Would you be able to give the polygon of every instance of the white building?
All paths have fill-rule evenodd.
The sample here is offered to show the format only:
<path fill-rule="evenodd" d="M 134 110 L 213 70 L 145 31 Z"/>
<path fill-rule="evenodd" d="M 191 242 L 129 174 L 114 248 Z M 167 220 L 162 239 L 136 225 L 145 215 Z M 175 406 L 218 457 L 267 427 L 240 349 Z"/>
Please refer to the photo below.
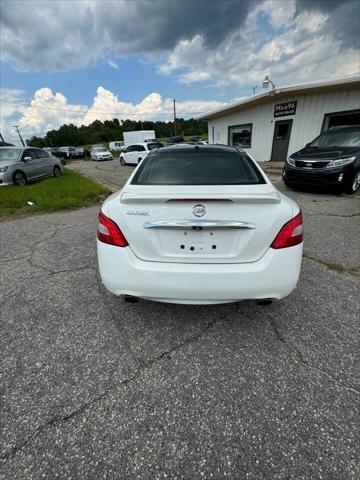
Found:
<path fill-rule="evenodd" d="M 302 148 L 321 133 L 331 127 L 341 125 L 360 125 L 360 77 L 281 88 L 276 88 L 232 104 L 227 105 L 222 108 L 203 115 L 197 118 L 208 120 L 209 143 L 215 143 L 240 146 L 245 149 L 258 161 L 284 161 L 288 155 Z"/>

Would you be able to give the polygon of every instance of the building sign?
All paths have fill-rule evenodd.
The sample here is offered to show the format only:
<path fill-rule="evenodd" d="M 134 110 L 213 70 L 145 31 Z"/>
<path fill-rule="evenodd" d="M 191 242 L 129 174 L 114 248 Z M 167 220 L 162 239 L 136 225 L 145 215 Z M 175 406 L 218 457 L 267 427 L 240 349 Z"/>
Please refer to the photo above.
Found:
<path fill-rule="evenodd" d="M 274 110 L 274 117 L 281 117 L 285 116 L 294 115 L 296 112 L 297 101 L 291 101 L 284 103 L 276 104 Z"/>

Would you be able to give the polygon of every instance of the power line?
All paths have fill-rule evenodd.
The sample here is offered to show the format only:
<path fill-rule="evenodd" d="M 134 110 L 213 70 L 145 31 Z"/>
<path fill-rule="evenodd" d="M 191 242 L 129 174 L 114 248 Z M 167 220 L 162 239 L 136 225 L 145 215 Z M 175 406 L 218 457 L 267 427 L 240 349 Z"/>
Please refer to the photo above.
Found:
<path fill-rule="evenodd" d="M 135 116 L 148 115 L 160 115 L 171 116 L 173 111 L 166 112 L 168 113 L 154 112 L 149 112 L 133 113 L 129 112 L 109 111 L 106 112 L 95 109 L 92 109 L 85 111 L 70 109 L 63 109 L 56 107 L 48 107 L 32 105 L 23 104 L 10 102 L 2 102 L 2 104 L 5 104 L 17 106 L 22 106 L 28 108 L 35 108 L 45 110 L 50 110 L 74 113 L 81 114 L 94 113 L 103 114 L 126 115 L 132 116 L 137 115 Z M 178 115 L 198 115 L 204 113 L 204 111 L 198 111 L 194 112 L 178 112 Z M 18 113 L 23 113 L 22 111 Z"/>

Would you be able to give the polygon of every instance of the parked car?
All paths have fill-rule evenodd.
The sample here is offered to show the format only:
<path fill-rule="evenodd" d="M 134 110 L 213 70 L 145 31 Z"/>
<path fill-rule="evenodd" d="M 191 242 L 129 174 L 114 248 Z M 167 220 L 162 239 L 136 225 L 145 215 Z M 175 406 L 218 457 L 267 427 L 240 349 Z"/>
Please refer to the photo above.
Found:
<path fill-rule="evenodd" d="M 85 156 L 85 148 L 81 146 L 77 147 L 75 147 L 74 157 L 72 158 L 84 158 Z"/>
<path fill-rule="evenodd" d="M 64 147 L 59 147 L 58 150 L 65 153 L 67 159 L 70 159 L 75 158 L 75 147 L 70 146 L 66 146 Z"/>
<path fill-rule="evenodd" d="M 283 179 L 286 185 L 291 187 L 312 186 L 319 186 L 334 187 L 347 193 L 352 194 L 356 192 L 360 186 L 360 125 L 354 126 L 333 127 L 320 135 L 302 149 L 296 152 L 289 157 L 286 162 L 283 171 Z"/>
<path fill-rule="evenodd" d="M 121 165 L 136 165 L 142 161 L 147 156 L 149 152 L 156 149 L 163 148 L 163 144 L 160 142 L 150 142 L 146 143 L 141 143 L 130 145 L 121 153 L 119 158 Z"/>
<path fill-rule="evenodd" d="M 170 143 L 171 144 L 184 142 L 184 140 L 183 136 L 172 136 L 168 138 L 168 143 Z"/>
<path fill-rule="evenodd" d="M 0 186 L 9 185 L 24 185 L 28 182 L 51 176 L 58 177 L 62 174 L 63 168 L 61 161 L 50 153 L 39 148 L 31 147 L 20 148 L 16 147 L 0 147 Z"/>
<path fill-rule="evenodd" d="M 255 299 L 264 303 L 287 297 L 296 286 L 300 272 L 303 246 L 302 215 L 298 205 L 275 188 L 258 165 L 243 151 L 235 147 L 212 145 L 203 146 L 182 144 L 153 151 L 135 170 L 121 191 L 111 196 L 101 208 L 97 233 L 97 250 L 100 273 L 104 286 L 114 294 L 164 302 L 192 304 L 212 304 L 232 302 L 245 299 Z"/>
<path fill-rule="evenodd" d="M 44 150 L 52 155 L 57 158 L 59 158 L 62 164 L 65 165 L 67 156 L 65 152 L 61 151 L 57 148 L 53 147 L 44 147 L 43 150 Z"/>
<path fill-rule="evenodd" d="M 113 158 L 112 153 L 107 149 L 104 146 L 96 145 L 91 148 L 90 153 L 91 159 L 95 161 L 112 160 Z"/>

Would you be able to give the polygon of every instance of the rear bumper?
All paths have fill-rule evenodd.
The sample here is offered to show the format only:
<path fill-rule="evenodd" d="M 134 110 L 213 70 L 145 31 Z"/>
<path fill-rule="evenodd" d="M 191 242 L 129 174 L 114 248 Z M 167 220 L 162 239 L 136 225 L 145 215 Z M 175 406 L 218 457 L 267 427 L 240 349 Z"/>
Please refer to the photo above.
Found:
<path fill-rule="evenodd" d="M 98 260 L 100 273 L 103 283 L 108 290 L 116 295 L 130 295 L 146 299 L 174 303 L 197 304 L 210 304 L 231 302 L 248 299 L 262 299 L 267 298 L 280 299 L 289 295 L 296 285 L 300 274 L 303 244 L 289 248 L 276 250 L 270 248 L 262 258 L 256 262 L 240 264 L 194 264 L 153 262 L 143 261 L 134 255 L 130 247 L 120 248 L 97 241 Z"/>
<path fill-rule="evenodd" d="M 334 168 L 336 169 L 311 169 L 295 168 L 285 164 L 285 176 L 284 180 L 289 184 L 309 186 L 320 186 L 327 187 L 345 185 L 351 181 L 353 173 L 353 166 Z M 339 175 L 343 173 L 342 179 L 339 181 Z"/>

